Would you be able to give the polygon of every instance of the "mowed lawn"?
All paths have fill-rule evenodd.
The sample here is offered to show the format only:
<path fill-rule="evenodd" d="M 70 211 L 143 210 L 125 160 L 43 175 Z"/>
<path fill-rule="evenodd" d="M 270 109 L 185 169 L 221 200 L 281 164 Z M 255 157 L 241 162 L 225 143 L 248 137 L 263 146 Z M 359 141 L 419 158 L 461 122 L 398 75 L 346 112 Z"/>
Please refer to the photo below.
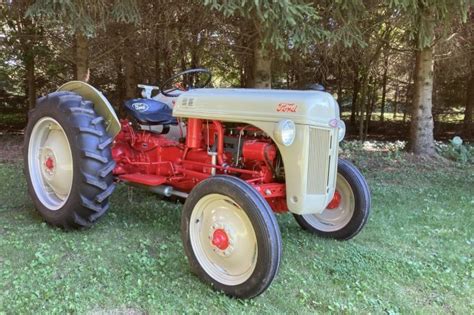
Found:
<path fill-rule="evenodd" d="M 213 291 L 190 272 L 180 239 L 180 206 L 162 202 L 154 195 L 120 186 L 114 194 L 109 212 L 99 223 L 89 230 L 66 232 L 46 225 L 34 209 L 26 191 L 20 162 L 0 164 L 0 313 L 12 314 L 29 313 L 93 313 L 120 314 L 201 312 L 206 313 L 390 313 L 463 314 L 474 313 L 474 249 L 474 168 L 436 161 L 414 161 L 413 157 L 402 154 L 396 158 L 371 157 L 369 153 L 367 159 L 361 157 L 357 162 L 367 177 L 372 190 L 373 204 L 371 217 L 365 229 L 353 240 L 346 242 L 321 239 L 302 231 L 290 215 L 278 215 L 284 245 L 281 269 L 275 281 L 264 294 L 252 300 L 237 300 Z"/>

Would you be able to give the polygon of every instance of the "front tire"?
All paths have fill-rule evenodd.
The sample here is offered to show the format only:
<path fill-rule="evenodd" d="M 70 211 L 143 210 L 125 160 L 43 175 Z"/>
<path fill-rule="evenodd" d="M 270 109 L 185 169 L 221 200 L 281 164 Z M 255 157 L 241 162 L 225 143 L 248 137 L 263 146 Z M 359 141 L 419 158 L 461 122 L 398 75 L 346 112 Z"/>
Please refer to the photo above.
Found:
<path fill-rule="evenodd" d="M 25 132 L 24 153 L 24 170 L 30 195 L 36 208 L 49 224 L 67 229 L 72 229 L 88 227 L 104 215 L 109 206 L 109 197 L 115 188 L 112 171 L 115 165 L 111 153 L 112 138 L 107 134 L 104 119 L 95 112 L 92 102 L 84 100 L 81 96 L 71 92 L 56 92 L 38 99 L 36 106 L 29 114 L 28 124 Z"/>
<path fill-rule="evenodd" d="M 352 238 L 360 232 L 367 222 L 370 212 L 371 199 L 368 185 L 364 177 L 356 167 L 351 163 L 345 160 L 338 160 L 338 170 L 335 195 L 325 210 L 319 214 L 294 215 L 297 222 L 303 229 L 322 237 L 332 238 L 340 240 L 347 240 Z"/>
<path fill-rule="evenodd" d="M 262 293 L 272 282 L 278 271 L 280 262 L 282 243 L 279 228 L 272 210 L 262 196 L 247 183 L 239 179 L 228 176 L 216 176 L 203 181 L 193 189 L 186 201 L 183 210 L 181 226 L 183 245 L 192 271 L 200 277 L 204 282 L 209 283 L 217 290 L 238 298 L 252 298 Z"/>

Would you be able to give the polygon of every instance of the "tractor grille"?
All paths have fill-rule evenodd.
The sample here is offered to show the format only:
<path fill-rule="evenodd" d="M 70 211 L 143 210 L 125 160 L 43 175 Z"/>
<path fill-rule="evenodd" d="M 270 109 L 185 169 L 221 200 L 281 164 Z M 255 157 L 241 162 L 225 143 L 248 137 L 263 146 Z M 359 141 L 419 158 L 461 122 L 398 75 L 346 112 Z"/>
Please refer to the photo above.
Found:
<path fill-rule="evenodd" d="M 334 149 L 333 137 L 332 134 L 334 131 L 316 128 L 310 128 L 309 135 L 309 152 L 307 184 L 307 194 L 326 194 L 333 178 L 330 176 L 331 166 Z"/>

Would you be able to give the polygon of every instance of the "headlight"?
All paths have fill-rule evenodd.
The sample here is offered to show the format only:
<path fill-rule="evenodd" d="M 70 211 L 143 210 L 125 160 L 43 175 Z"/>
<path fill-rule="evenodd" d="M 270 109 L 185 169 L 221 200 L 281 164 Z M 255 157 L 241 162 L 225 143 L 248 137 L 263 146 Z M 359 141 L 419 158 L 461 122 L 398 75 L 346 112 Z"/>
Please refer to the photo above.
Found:
<path fill-rule="evenodd" d="M 346 131 L 346 127 L 345 123 L 341 120 L 339 120 L 338 125 L 338 141 L 341 142 L 344 138 Z"/>
<path fill-rule="evenodd" d="M 329 126 L 333 128 L 337 128 L 338 135 L 338 140 L 340 143 L 343 139 L 345 135 L 346 129 L 345 123 L 342 120 L 338 119 L 334 118 L 336 119 L 331 119 L 329 122 Z"/>
<path fill-rule="evenodd" d="M 293 142 L 295 138 L 296 128 L 294 123 L 292 120 L 284 119 L 286 120 L 281 120 L 277 125 L 274 131 L 274 136 L 277 141 L 282 144 L 286 146 L 290 146 Z"/>

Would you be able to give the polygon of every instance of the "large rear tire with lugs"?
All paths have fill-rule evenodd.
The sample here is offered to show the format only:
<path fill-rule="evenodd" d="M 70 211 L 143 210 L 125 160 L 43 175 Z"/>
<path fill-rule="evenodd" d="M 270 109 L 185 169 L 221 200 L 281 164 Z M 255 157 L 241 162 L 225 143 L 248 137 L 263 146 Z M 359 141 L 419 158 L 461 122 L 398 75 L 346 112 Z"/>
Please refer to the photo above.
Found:
<path fill-rule="evenodd" d="M 24 170 L 30 195 L 35 206 L 45 220 L 49 224 L 67 229 L 76 229 L 90 226 L 105 214 L 109 206 L 109 198 L 115 188 L 112 172 L 115 164 L 112 158 L 111 149 L 113 138 L 107 134 L 104 118 L 95 112 L 93 103 L 72 92 L 56 92 L 38 99 L 36 106 L 29 114 L 28 124 L 25 133 L 24 152 Z"/>

